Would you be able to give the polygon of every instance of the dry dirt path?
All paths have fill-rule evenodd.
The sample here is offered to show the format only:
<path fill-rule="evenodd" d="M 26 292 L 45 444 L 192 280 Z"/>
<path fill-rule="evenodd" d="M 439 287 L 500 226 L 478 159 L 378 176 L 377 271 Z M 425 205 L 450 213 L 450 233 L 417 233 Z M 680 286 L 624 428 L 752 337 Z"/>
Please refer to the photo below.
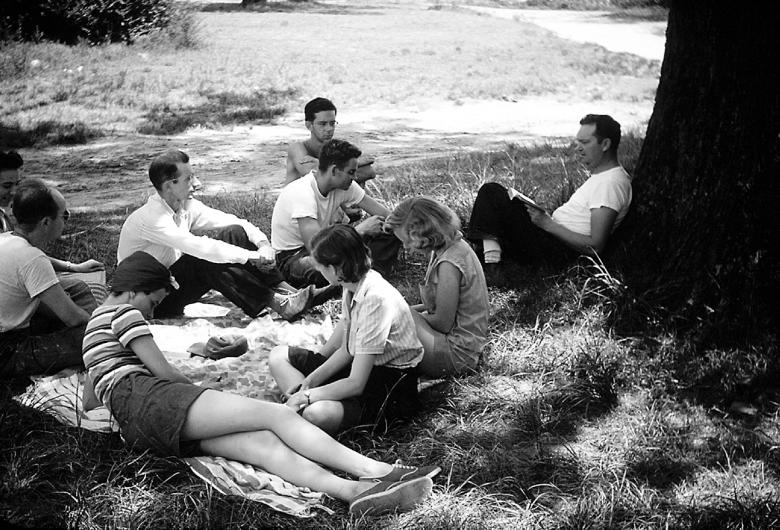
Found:
<path fill-rule="evenodd" d="M 195 170 L 204 182 L 207 193 L 222 191 L 277 192 L 284 177 L 285 149 L 290 140 L 303 139 L 307 135 L 300 112 L 280 118 L 269 125 L 239 126 L 217 130 L 193 129 L 179 135 L 167 137 L 137 135 L 103 139 L 83 146 L 50 148 L 36 151 L 28 158 L 26 173 L 40 175 L 60 185 L 73 209 L 96 210 L 139 204 L 149 192 L 146 170 L 151 155 L 169 147 L 176 147 L 189 152 Z M 544 141 L 570 138 L 576 128 L 576 118 L 589 112 L 611 113 L 628 129 L 643 129 L 652 111 L 652 102 L 574 101 L 540 97 L 530 97 L 511 101 L 462 100 L 457 102 L 433 100 L 418 102 L 413 106 L 404 105 L 392 106 L 378 104 L 369 107 L 345 108 L 340 112 L 338 136 L 356 142 L 366 153 L 375 157 L 380 183 L 382 178 L 382 168 L 417 160 L 447 156 L 470 150 L 500 150 L 509 142 L 531 144 Z M 585 25 L 594 23 L 590 13 L 565 12 L 569 18 L 582 16 Z M 601 39 L 608 37 L 609 31 L 600 26 L 599 32 L 587 32 Z M 510 16 L 494 9 L 490 16 Z"/>

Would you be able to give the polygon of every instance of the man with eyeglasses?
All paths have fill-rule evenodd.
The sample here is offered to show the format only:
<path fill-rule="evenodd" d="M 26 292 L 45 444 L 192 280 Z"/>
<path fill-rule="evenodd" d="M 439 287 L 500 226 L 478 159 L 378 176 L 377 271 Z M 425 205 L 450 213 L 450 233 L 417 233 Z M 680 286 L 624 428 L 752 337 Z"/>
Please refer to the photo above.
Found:
<path fill-rule="evenodd" d="M 312 299 L 319 293 L 312 287 L 298 291 L 286 282 L 275 265 L 275 254 L 266 235 L 249 221 L 207 206 L 192 196 L 202 185 L 193 173 L 187 154 L 179 150 L 169 150 L 153 159 L 149 169 L 149 177 L 155 189 L 146 203 L 129 216 L 121 229 L 117 253 L 118 263 L 138 250 L 148 253 L 169 269 L 181 288 L 167 296 L 155 311 L 155 316 L 161 318 L 180 316 L 186 305 L 196 301 L 211 289 L 217 290 L 251 317 L 256 317 L 268 306 L 287 320 L 293 320 L 310 307 Z"/>
<path fill-rule="evenodd" d="M 308 102 L 304 108 L 305 127 L 310 131 L 310 136 L 306 141 L 294 142 L 288 147 L 285 185 L 309 173 L 317 168 L 321 149 L 324 143 L 332 139 L 335 133 L 337 109 L 331 101 L 325 98 L 317 97 Z M 362 158 L 358 162 L 358 166 L 354 180 L 362 187 L 365 182 L 376 177 L 372 159 Z"/>
<path fill-rule="evenodd" d="M 38 179 L 25 179 L 15 189 L 12 204 L 15 226 L 13 231 L 0 234 L 0 303 L 0 377 L 52 373 L 69 366 L 83 366 L 81 347 L 85 325 L 97 304 L 86 283 L 78 282 L 78 288 L 68 294 L 57 276 L 51 260 L 44 252 L 49 243 L 59 238 L 69 215 L 63 195 Z"/>
<path fill-rule="evenodd" d="M 68 295 L 79 304 L 89 306 L 92 302 L 91 297 L 85 298 L 87 286 L 97 294 L 93 296 L 105 295 L 105 278 L 103 273 L 104 265 L 97 260 L 89 259 L 79 263 L 74 263 L 49 256 L 49 260 L 58 276 L 61 285 Z M 15 151 L 0 152 L 0 233 L 13 231 L 15 224 L 10 206 L 17 186 L 22 182 L 20 172 L 23 162 L 22 157 Z M 66 222 L 71 214 L 66 209 L 62 217 Z M 85 284 L 84 279 L 88 279 L 91 283 Z"/>

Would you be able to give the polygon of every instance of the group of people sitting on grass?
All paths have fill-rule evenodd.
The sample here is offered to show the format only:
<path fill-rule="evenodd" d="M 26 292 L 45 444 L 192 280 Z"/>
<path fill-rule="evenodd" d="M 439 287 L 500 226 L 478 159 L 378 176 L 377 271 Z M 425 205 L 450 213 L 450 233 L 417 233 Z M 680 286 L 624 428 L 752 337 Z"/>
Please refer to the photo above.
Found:
<path fill-rule="evenodd" d="M 373 162 L 351 143 L 334 138 L 337 110 L 330 100 L 317 97 L 305 106 L 305 122 L 311 137 L 288 148 L 287 182 L 274 205 L 270 239 L 248 220 L 208 207 L 193 196 L 201 187 L 185 152 L 170 149 L 153 159 L 148 172 L 154 190 L 146 203 L 128 216 L 119 235 L 116 266 L 106 300 L 96 300 L 87 285 L 62 274 L 103 268 L 95 259 L 75 264 L 48 256 L 44 250 L 60 236 L 70 214 L 59 191 L 36 178 L 19 179 L 22 158 L 14 152 L 0 153 L 0 272 L 0 376 L 51 373 L 69 366 L 87 367 L 84 408 L 104 404 L 116 419 L 127 444 L 167 455 L 216 455 L 258 465 L 294 483 L 349 501 L 351 512 L 358 514 L 410 508 L 428 495 L 439 468 L 383 464 L 351 451 L 330 437 L 355 426 L 411 416 L 417 409 L 419 376 L 442 377 L 475 371 L 487 338 L 489 307 L 485 270 L 496 277 L 505 258 L 528 263 L 561 261 L 579 254 L 601 252 L 631 204 L 631 180 L 617 161 L 620 125 L 607 115 L 589 115 L 581 120 L 575 148 L 591 177 L 553 215 L 512 198 L 511 191 L 494 182 L 483 185 L 477 195 L 465 240 L 456 214 L 447 206 L 424 196 L 408 198 L 391 210 L 368 194 L 364 184 L 375 176 Z M 147 319 L 174 317 L 213 288 L 252 318 L 270 308 L 286 320 L 294 320 L 313 307 L 341 295 L 341 316 L 330 339 L 316 352 L 292 345 L 279 346 L 270 351 L 269 367 L 282 393 L 282 404 L 258 401 L 195 385 L 168 363 L 152 338 Z M 386 279 L 401 247 L 430 254 L 418 304 L 410 305 Z M 356 476 L 358 480 L 341 479 L 320 465 Z"/>

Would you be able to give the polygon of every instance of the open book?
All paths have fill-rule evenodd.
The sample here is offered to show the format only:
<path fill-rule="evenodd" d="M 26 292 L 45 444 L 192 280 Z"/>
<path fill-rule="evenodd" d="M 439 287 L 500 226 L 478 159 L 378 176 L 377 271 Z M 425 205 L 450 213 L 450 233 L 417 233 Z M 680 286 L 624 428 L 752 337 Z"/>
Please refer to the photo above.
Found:
<path fill-rule="evenodd" d="M 542 207 L 537 204 L 534 200 L 511 187 L 508 187 L 508 195 L 510 200 L 517 199 L 526 204 L 541 211 L 546 211 Z"/>

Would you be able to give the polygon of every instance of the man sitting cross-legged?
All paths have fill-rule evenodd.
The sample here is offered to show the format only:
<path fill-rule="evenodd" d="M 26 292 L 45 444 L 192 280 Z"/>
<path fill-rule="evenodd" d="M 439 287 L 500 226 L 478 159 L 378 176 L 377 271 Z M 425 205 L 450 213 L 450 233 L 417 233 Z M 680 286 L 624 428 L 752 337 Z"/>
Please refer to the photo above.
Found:
<path fill-rule="evenodd" d="M 582 163 L 590 172 L 590 176 L 568 201 L 549 215 L 542 209 L 527 205 L 519 200 L 510 198 L 508 190 L 497 183 L 487 183 L 480 188 L 474 204 L 469 225 L 468 238 L 483 246 L 484 260 L 488 271 L 506 257 L 522 263 L 560 263 L 582 254 L 595 254 L 603 251 L 612 233 L 621 223 L 628 211 L 632 198 L 631 178 L 619 164 L 617 152 L 621 134 L 620 124 L 608 115 L 589 114 L 582 119 L 576 138 L 576 151 Z"/>
<path fill-rule="evenodd" d="M 390 213 L 388 209 L 369 196 L 354 180 L 361 151 L 349 142 L 335 139 L 325 143 L 321 150 L 317 169 L 285 186 L 277 199 L 272 216 L 271 238 L 280 270 L 291 284 L 298 286 L 310 285 L 325 286 L 329 283 L 317 270 L 310 255 L 310 244 L 314 235 L 322 229 L 344 221 L 341 206 L 355 205 L 366 211 L 370 216 L 354 227 L 371 249 L 374 256 L 378 254 L 374 247 L 380 247 L 380 254 L 394 247 L 391 259 L 395 259 L 400 243 L 395 237 L 382 231 L 384 218 Z"/>
<path fill-rule="evenodd" d="M 0 351 L 0 376 L 6 377 L 35 374 L 52 373 L 69 366 L 83 366 L 80 351 L 85 325 L 97 304 L 87 285 L 82 282 L 73 285 L 67 294 L 56 275 L 51 262 L 44 252 L 47 245 L 59 237 L 69 216 L 65 201 L 61 194 L 38 179 L 27 179 L 17 186 L 12 205 L 16 225 L 13 231 L 0 234 Z"/>
<path fill-rule="evenodd" d="M 314 289 L 296 290 L 286 282 L 275 265 L 273 249 L 262 231 L 246 220 L 212 208 L 193 198 L 193 193 L 201 186 L 190 166 L 188 154 L 178 150 L 170 150 L 154 158 L 149 169 L 149 176 L 155 190 L 146 203 L 127 218 L 121 230 L 117 253 L 118 263 L 138 250 L 147 252 L 168 268 L 177 279 L 180 289 L 166 298 L 155 311 L 159 318 L 181 315 L 185 305 L 197 300 L 210 289 L 217 290 L 251 317 L 256 317 L 267 305 L 288 320 L 294 319 L 309 306 Z M 214 230 L 218 231 L 212 238 L 203 233 Z"/>

